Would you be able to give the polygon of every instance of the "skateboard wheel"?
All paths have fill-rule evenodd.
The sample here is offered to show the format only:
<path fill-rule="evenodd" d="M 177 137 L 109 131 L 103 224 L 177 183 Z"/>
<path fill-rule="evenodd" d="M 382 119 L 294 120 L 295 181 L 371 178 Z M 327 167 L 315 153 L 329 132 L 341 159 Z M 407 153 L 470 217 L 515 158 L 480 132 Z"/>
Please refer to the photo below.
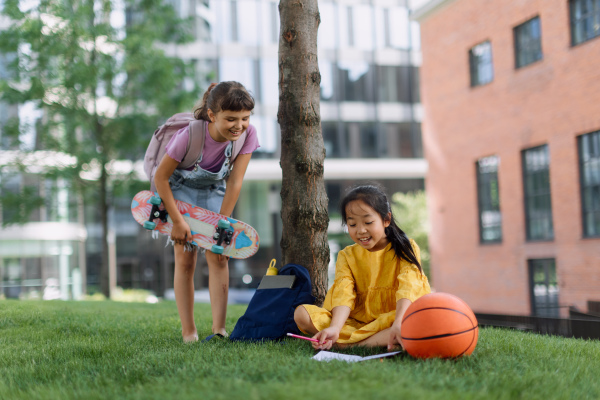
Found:
<path fill-rule="evenodd" d="M 160 197 L 158 196 L 153 196 L 149 199 L 149 203 L 152 205 L 156 205 L 156 206 L 160 205 L 162 201 Z"/>
<path fill-rule="evenodd" d="M 144 228 L 150 230 L 154 230 L 156 227 L 156 223 L 151 221 L 145 221 L 143 225 Z"/>
<path fill-rule="evenodd" d="M 219 227 L 217 228 L 227 229 L 229 228 L 231 224 L 230 223 L 228 220 L 219 220 L 217 226 Z"/>
<path fill-rule="evenodd" d="M 223 254 L 224 249 L 223 246 L 215 245 L 213 245 L 211 249 L 212 252 L 216 254 Z"/>

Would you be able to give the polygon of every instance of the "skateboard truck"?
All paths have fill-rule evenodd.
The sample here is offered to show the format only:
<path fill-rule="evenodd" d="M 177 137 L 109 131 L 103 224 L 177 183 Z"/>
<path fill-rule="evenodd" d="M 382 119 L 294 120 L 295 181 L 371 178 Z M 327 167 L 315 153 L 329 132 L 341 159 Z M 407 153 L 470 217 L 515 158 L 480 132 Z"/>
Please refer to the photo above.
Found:
<path fill-rule="evenodd" d="M 149 230 L 154 230 L 156 227 L 156 223 L 152 221 L 157 218 L 164 222 L 167 222 L 167 216 L 168 214 L 166 210 L 160 210 L 159 207 L 162 202 L 161 198 L 157 196 L 152 196 L 148 202 L 153 206 L 150 213 L 149 220 L 144 222 L 143 227 Z"/>
<path fill-rule="evenodd" d="M 225 248 L 221 245 L 224 243 L 228 246 L 230 244 L 233 236 L 233 232 L 230 228 L 231 224 L 228 220 L 223 219 L 218 221 L 216 231 L 212 238 L 218 242 L 212 246 L 211 251 L 216 254 L 222 254 Z"/>

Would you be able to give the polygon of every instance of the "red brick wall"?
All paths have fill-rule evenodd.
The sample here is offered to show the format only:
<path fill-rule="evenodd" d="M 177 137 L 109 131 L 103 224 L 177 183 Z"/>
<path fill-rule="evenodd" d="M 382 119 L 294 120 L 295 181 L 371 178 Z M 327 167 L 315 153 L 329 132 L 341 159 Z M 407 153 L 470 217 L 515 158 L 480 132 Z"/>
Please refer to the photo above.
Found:
<path fill-rule="evenodd" d="M 421 21 L 422 65 L 422 96 L 425 113 L 423 132 L 425 155 L 429 164 L 426 186 L 432 229 L 430 238 L 433 287 L 437 290 L 457 294 L 479 312 L 530 314 L 530 305 L 527 258 L 555 258 L 560 290 L 559 301 L 561 305 L 574 305 L 585 312 L 588 300 L 600 300 L 600 239 L 583 239 L 576 136 L 600 129 L 600 36 L 572 48 L 570 36 L 568 2 L 564 0 L 473 1 L 457 0 Z M 548 143 L 550 156 L 550 178 L 555 236 L 554 241 L 533 243 L 526 241 L 521 160 L 521 150 Z M 502 243 L 481 245 L 479 239 L 475 163 L 477 159 L 494 154 L 500 156 L 499 181 L 503 237 Z M 519 69 L 514 68 L 513 27 L 537 15 L 541 18 L 543 60 Z M 495 79 L 491 84 L 470 88 L 468 50 L 484 40 L 491 40 Z"/>

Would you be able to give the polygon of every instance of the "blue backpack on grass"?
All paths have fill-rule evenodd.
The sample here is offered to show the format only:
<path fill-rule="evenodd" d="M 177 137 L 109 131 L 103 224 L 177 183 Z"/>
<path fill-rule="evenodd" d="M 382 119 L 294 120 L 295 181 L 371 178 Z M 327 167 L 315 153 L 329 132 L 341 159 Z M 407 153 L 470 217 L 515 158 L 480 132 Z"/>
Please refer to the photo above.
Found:
<path fill-rule="evenodd" d="M 229 338 L 235 341 L 249 341 L 276 340 L 284 338 L 288 332 L 297 334 L 301 334 L 294 320 L 294 312 L 296 307 L 302 304 L 313 304 L 315 300 L 312 294 L 312 287 L 309 273 L 305 267 L 295 264 L 287 264 L 279 270 L 278 276 L 265 276 L 252 298 L 245 313 L 237 322 Z M 282 284 L 265 284 L 265 282 L 275 282 L 288 281 Z"/>

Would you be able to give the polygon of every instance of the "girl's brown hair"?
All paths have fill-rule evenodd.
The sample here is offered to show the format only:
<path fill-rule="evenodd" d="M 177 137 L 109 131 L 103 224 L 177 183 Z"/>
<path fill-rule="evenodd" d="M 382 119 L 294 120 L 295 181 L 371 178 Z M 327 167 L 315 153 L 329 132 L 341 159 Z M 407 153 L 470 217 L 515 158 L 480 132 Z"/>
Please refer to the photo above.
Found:
<path fill-rule="evenodd" d="M 250 111 L 254 110 L 255 102 L 253 97 L 241 83 L 234 81 L 226 81 L 218 83 L 212 83 L 208 88 L 199 104 L 194 109 L 194 117 L 199 120 L 211 121 L 208 115 L 208 108 L 215 114 L 223 110 L 236 111 L 240 111 L 245 110 Z"/>

